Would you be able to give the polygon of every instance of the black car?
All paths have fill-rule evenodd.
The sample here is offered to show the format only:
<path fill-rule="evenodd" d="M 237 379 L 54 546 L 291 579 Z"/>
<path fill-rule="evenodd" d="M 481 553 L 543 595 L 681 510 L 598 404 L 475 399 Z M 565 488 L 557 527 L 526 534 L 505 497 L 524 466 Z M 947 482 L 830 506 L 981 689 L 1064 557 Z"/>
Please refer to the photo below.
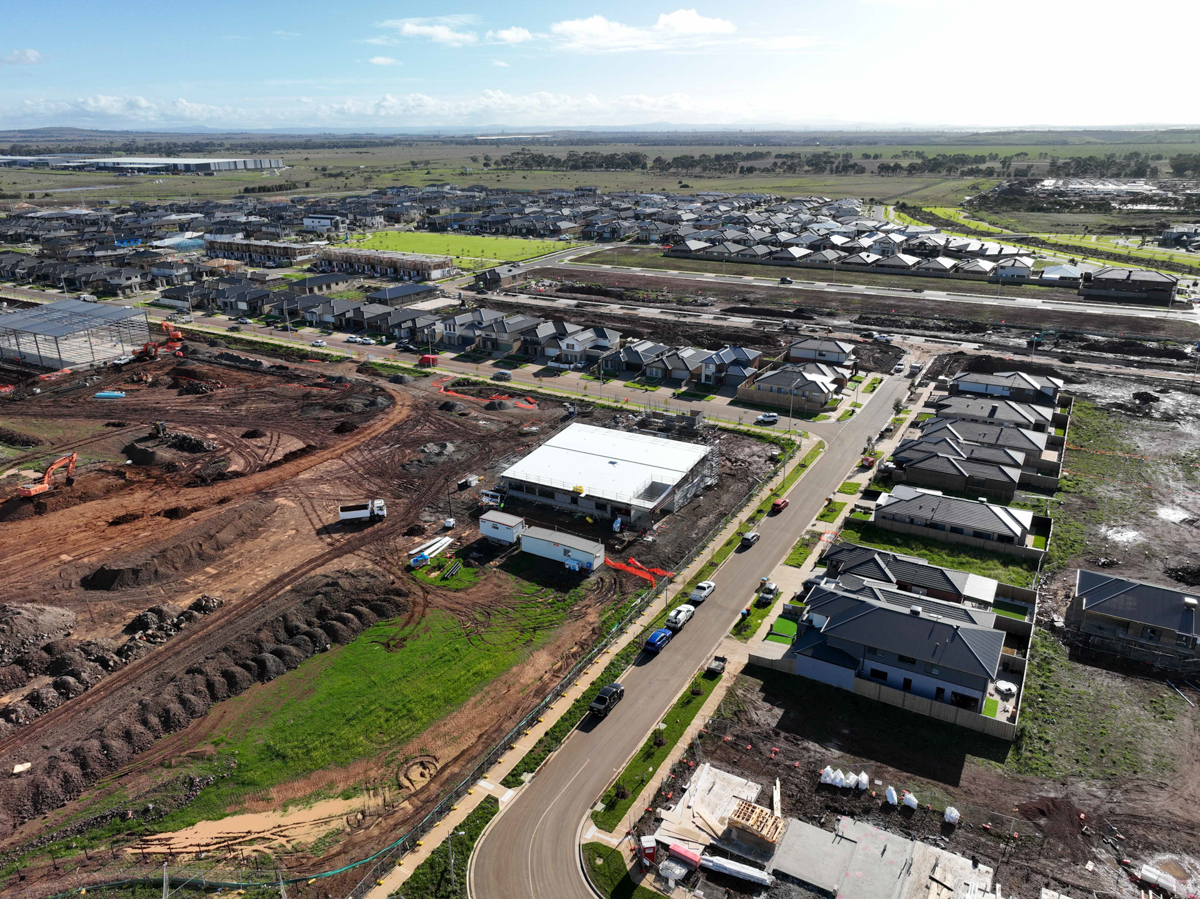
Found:
<path fill-rule="evenodd" d="M 598 717 L 604 718 L 624 696 L 624 687 L 619 683 L 612 683 L 602 688 L 599 693 L 589 706 L 589 710 Z"/>
<path fill-rule="evenodd" d="M 784 284 L 793 284 L 794 280 L 786 276 L 779 279 L 779 283 Z"/>

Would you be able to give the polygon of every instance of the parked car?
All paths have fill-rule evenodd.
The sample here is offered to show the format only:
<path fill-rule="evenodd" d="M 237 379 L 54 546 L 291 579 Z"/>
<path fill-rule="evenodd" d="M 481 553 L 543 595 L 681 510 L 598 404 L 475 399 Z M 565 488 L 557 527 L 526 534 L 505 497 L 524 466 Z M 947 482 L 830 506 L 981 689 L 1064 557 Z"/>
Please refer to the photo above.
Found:
<path fill-rule="evenodd" d="M 742 538 L 740 545 L 743 548 L 748 548 L 753 546 L 760 540 L 761 536 L 759 532 L 756 531 L 752 531 L 745 534 Z"/>
<path fill-rule="evenodd" d="M 694 615 L 696 610 L 692 605 L 684 604 L 673 610 L 668 616 L 665 623 L 667 628 L 677 631 L 681 629 Z"/>
<path fill-rule="evenodd" d="M 860 333 L 860 338 L 870 340 L 874 338 L 875 332 L 868 330 Z"/>
<path fill-rule="evenodd" d="M 644 645 L 645 650 L 652 653 L 659 653 L 669 642 L 673 635 L 672 631 L 666 628 L 659 628 L 651 634 Z"/>
<path fill-rule="evenodd" d="M 758 594 L 757 601 L 760 605 L 766 605 L 774 601 L 779 595 L 780 591 L 777 585 L 772 582 L 763 582 Z"/>
<path fill-rule="evenodd" d="M 774 424 L 778 422 L 780 417 L 777 413 L 763 413 L 758 415 L 755 421 L 756 424 Z"/>
<path fill-rule="evenodd" d="M 589 710 L 598 717 L 603 718 L 620 702 L 624 695 L 623 685 L 618 682 L 614 682 L 603 687 L 589 706 Z"/>
<path fill-rule="evenodd" d="M 512 373 L 508 371 L 497 371 L 491 376 L 492 380 L 506 382 L 512 380 Z"/>
<path fill-rule="evenodd" d="M 347 343 L 359 344 L 361 342 L 360 338 L 356 335 L 350 335 L 345 338 Z"/>
<path fill-rule="evenodd" d="M 785 276 L 780 278 L 779 283 L 784 284 L 792 284 L 794 283 L 793 279 Z"/>
<path fill-rule="evenodd" d="M 243 328 L 239 325 L 235 324 L 227 327 L 227 331 L 234 332 L 240 332 Z"/>
<path fill-rule="evenodd" d="M 239 317 L 236 322 L 243 325 L 248 325 L 252 324 L 252 320 L 246 317 Z"/>
<path fill-rule="evenodd" d="M 790 502 L 787 498 L 779 498 L 773 502 L 770 510 L 772 514 L 777 514 L 787 508 Z"/>
<path fill-rule="evenodd" d="M 695 587 L 689 596 L 689 601 L 693 606 L 704 602 L 715 590 L 716 584 L 711 581 L 703 581 Z"/>
<path fill-rule="evenodd" d="M 904 364 L 901 362 L 896 364 L 893 368 L 893 374 L 900 374 L 904 372 L 905 368 Z"/>
<path fill-rule="evenodd" d="M 327 347 L 327 341 L 319 339 L 312 341 L 311 346 L 319 348 Z"/>
<path fill-rule="evenodd" d="M 375 345 L 375 340 L 371 338 L 367 337 L 362 337 L 357 341 L 363 345 Z"/>
<path fill-rule="evenodd" d="M 874 342 L 886 344 L 890 344 L 892 342 L 892 338 L 890 336 L 882 334 L 877 334 L 873 337 Z"/>

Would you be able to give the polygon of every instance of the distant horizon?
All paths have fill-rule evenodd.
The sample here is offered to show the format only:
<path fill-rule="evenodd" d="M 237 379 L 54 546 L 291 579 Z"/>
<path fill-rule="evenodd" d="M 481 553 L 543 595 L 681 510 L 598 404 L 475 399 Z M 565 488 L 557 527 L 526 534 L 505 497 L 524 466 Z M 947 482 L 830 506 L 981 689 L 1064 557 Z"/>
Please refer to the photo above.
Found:
<path fill-rule="evenodd" d="M 627 0 L 611 0 L 601 6 L 524 0 L 499 6 L 468 0 L 453 5 L 367 0 L 343 8 L 315 0 L 250 4 L 213 0 L 183 24 L 187 34 L 163 32 L 163 7 L 147 0 L 114 0 L 101 7 L 78 0 L 59 0 L 51 8 L 11 4 L 0 40 L 0 128 L 8 130 L 53 126 L 116 130 L 196 128 L 290 132 L 294 129 L 441 130 L 584 128 L 641 128 L 621 122 L 672 123 L 676 129 L 855 128 L 971 129 L 1172 127 L 1128 123 L 1176 122 L 1191 67 L 1187 53 L 1156 53 L 1152 87 L 1116 74 L 1144 48 L 1162 44 L 1165 30 L 1178 35 L 1200 33 L 1200 6 L 1180 0 L 1164 0 L 1151 16 L 1123 16 L 1118 26 L 1085 0 L 1014 0 L 1001 10 L 957 0 L 813 0 L 785 6 L 754 0 L 733 7 L 708 0 L 650 7 Z"/>

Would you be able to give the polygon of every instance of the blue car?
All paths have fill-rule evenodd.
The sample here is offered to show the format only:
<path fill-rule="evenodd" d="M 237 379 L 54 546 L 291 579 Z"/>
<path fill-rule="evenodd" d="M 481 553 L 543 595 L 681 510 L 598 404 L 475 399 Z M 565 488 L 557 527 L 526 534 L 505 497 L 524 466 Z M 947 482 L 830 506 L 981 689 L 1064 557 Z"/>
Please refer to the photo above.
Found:
<path fill-rule="evenodd" d="M 673 636 L 673 632 L 665 628 L 661 628 L 656 630 L 650 635 L 645 644 L 644 649 L 649 652 L 656 653 L 660 652 L 667 644 Z"/>

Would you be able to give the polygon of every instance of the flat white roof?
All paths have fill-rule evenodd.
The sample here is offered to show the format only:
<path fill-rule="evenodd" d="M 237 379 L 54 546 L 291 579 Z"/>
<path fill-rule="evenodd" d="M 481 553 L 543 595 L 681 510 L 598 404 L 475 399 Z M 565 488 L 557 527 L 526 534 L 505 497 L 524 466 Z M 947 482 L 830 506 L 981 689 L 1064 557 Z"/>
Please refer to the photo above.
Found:
<path fill-rule="evenodd" d="M 583 495 L 618 501 L 641 507 L 653 507 L 666 488 L 676 486 L 710 451 L 707 446 L 575 423 L 565 429 L 504 472 L 503 477 L 559 488 L 568 492 L 582 486 Z M 663 485 L 664 489 L 645 495 L 653 484 Z"/>

